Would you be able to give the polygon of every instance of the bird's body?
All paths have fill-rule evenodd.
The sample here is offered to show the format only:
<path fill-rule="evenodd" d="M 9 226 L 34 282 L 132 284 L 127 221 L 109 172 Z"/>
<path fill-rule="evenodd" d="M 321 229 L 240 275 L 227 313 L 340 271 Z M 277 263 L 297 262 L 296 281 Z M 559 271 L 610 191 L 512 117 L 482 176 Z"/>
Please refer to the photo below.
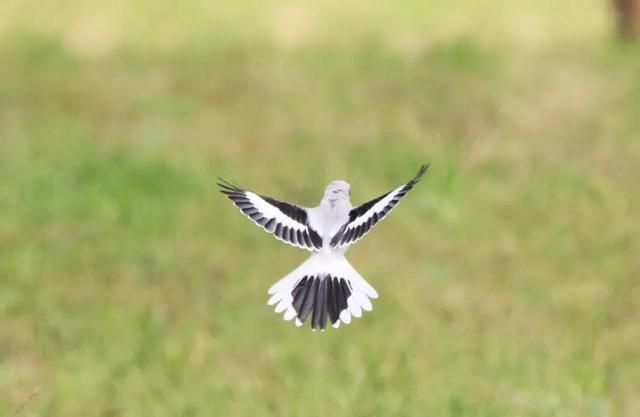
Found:
<path fill-rule="evenodd" d="M 352 205 L 350 201 L 350 188 L 349 184 L 343 181 L 333 181 L 327 187 L 322 199 L 317 207 L 306 209 L 309 216 L 309 223 L 323 238 L 323 243 L 320 251 L 324 251 L 328 253 L 333 253 L 337 249 L 342 249 L 344 248 L 331 248 L 330 244 L 331 236 L 335 235 L 343 224 L 347 222 Z"/>
<path fill-rule="evenodd" d="M 363 310 L 369 311 L 373 308 L 370 299 L 379 297 L 376 290 L 360 276 L 344 256 L 349 246 L 363 237 L 367 232 L 387 215 L 399 201 L 419 180 L 428 167 L 423 165 L 417 175 L 407 183 L 367 203 L 355 207 L 350 203 L 351 187 L 347 182 L 339 180 L 333 181 L 326 187 L 324 195 L 319 205 L 313 208 L 305 208 L 254 193 L 221 180 L 219 184 L 223 193 L 227 195 L 242 212 L 278 239 L 295 246 L 312 251 L 311 256 L 297 268 L 272 286 L 269 290 L 269 305 L 276 305 L 275 312 L 284 312 L 284 320 L 294 319 L 299 327 L 311 315 L 311 328 L 324 330 L 329 319 L 336 329 L 341 323 L 349 324 L 351 317 L 360 317 Z"/>

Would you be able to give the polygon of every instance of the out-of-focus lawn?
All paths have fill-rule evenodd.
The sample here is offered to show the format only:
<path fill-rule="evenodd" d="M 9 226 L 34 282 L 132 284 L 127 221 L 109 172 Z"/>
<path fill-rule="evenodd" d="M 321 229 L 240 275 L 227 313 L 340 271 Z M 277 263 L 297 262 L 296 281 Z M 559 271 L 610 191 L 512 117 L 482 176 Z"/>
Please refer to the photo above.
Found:
<path fill-rule="evenodd" d="M 10 0 L 0 4 L 0 416 L 11 415 L 35 390 L 39 391 L 17 414 L 25 416 L 608 416 L 640 416 L 640 51 L 616 45 L 610 37 L 606 5 L 595 2 L 427 2 L 339 2 L 313 3 L 243 2 L 225 6 L 195 2 L 115 2 L 104 5 L 73 1 L 62 4 Z M 428 176 L 383 224 L 350 251 L 350 260 L 381 293 L 371 313 L 343 328 L 319 334 L 285 323 L 266 306 L 266 289 L 305 259 L 305 253 L 283 245 L 249 223 L 216 191 L 215 177 L 224 176 L 269 195 L 315 206 L 327 181 L 343 177 L 352 183 L 355 203 L 371 198 L 407 180 L 424 160 L 432 163 Z"/>

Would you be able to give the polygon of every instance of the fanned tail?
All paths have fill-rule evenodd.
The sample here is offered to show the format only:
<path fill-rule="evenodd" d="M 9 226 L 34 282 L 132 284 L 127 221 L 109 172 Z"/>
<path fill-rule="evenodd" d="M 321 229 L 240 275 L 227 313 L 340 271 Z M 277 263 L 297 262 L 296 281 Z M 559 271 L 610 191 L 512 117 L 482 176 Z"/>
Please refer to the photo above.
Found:
<path fill-rule="evenodd" d="M 297 326 L 302 326 L 306 320 L 310 318 L 311 328 L 324 330 L 329 321 L 335 329 L 339 327 L 341 323 L 349 324 L 352 317 L 360 318 L 363 311 L 372 311 L 372 305 L 370 300 L 378 297 L 376 290 L 360 276 L 358 272 L 352 267 L 343 255 L 331 253 L 327 254 L 320 254 L 316 253 L 292 272 L 273 285 L 268 292 L 272 295 L 268 302 L 269 305 L 275 305 L 275 312 L 280 313 L 284 312 L 284 319 L 288 321 L 294 319 Z"/>

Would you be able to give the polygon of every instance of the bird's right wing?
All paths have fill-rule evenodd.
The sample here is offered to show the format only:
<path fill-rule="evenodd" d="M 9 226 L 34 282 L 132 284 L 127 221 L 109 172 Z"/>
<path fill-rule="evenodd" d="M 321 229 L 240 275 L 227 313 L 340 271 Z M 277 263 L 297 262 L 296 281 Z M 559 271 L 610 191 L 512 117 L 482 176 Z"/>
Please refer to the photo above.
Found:
<path fill-rule="evenodd" d="M 330 242 L 331 247 L 345 247 L 359 240 L 386 216 L 413 187 L 421 178 L 428 169 L 428 165 L 422 165 L 417 174 L 409 181 L 405 184 L 391 191 L 368 202 L 353 208 L 349 214 L 349 219 L 332 238 Z"/>
<path fill-rule="evenodd" d="M 307 210 L 293 204 L 277 200 L 270 197 L 259 195 L 253 192 L 234 185 L 220 178 L 218 184 L 221 190 L 244 214 L 269 233 L 273 234 L 276 238 L 294 246 L 309 250 L 319 250 L 322 246 L 322 237 L 310 225 Z"/>

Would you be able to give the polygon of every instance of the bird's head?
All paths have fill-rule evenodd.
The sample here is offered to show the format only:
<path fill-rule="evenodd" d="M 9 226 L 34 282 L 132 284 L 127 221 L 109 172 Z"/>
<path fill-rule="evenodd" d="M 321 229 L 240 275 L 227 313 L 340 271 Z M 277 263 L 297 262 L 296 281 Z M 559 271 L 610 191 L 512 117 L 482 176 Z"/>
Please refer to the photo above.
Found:
<path fill-rule="evenodd" d="M 324 193 L 325 198 L 331 199 L 350 198 L 351 188 L 350 184 L 344 181 L 340 180 L 336 180 L 329 183 L 326 188 Z"/>

